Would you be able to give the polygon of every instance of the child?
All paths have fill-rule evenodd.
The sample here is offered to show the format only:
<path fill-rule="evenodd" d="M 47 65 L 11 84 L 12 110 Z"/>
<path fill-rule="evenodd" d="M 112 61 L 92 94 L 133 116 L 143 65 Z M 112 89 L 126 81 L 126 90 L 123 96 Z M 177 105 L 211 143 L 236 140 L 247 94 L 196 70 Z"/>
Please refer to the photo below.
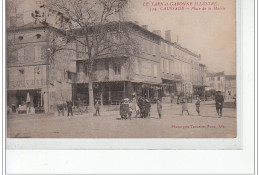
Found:
<path fill-rule="evenodd" d="M 183 112 L 186 111 L 188 114 L 189 116 L 188 106 L 185 99 L 182 99 L 182 114 L 183 116 Z"/>
<path fill-rule="evenodd" d="M 196 107 L 196 110 L 199 116 L 200 116 L 200 103 L 201 101 L 199 97 L 197 97 L 197 99 L 195 103 Z"/>

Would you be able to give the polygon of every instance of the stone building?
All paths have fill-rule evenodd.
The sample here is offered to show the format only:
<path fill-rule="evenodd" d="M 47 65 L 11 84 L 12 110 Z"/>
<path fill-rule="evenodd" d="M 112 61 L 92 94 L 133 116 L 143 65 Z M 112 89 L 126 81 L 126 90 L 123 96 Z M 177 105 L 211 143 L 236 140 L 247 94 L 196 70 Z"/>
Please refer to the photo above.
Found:
<path fill-rule="evenodd" d="M 207 73 L 207 79 L 206 77 L 207 85 L 208 85 L 207 90 L 213 89 L 217 91 L 221 91 L 224 95 L 225 91 L 225 76 L 224 72 L 218 72 L 214 73 Z"/>
<path fill-rule="evenodd" d="M 236 94 L 236 75 L 225 75 L 225 97 L 228 99 L 233 99 Z"/>
<path fill-rule="evenodd" d="M 225 75 L 225 73 L 223 72 L 217 72 L 215 73 L 207 73 L 206 83 L 207 85 L 206 90 L 210 90 L 211 89 L 217 91 L 221 91 L 223 96 L 227 99 L 232 99 L 236 93 L 236 75 Z"/>
<path fill-rule="evenodd" d="M 191 96 L 196 88 L 204 86 L 204 75 L 206 67 L 199 64 L 200 56 L 192 52 L 175 42 L 171 42 L 171 32 L 166 30 L 164 39 L 159 31 L 149 31 L 146 26 L 140 26 L 135 23 L 130 22 L 126 22 L 127 30 L 131 39 L 136 43 L 138 50 L 134 52 L 121 53 L 113 55 L 98 58 L 94 64 L 94 98 L 101 100 L 103 105 L 117 105 L 125 96 L 130 98 L 134 92 L 139 96 L 147 97 L 153 101 L 158 98 L 162 98 L 164 102 L 173 102 L 175 97 L 182 94 Z M 83 52 L 84 48 L 77 41 L 67 45 L 67 50 L 65 49 L 58 51 L 52 56 L 52 51 L 56 44 L 67 42 L 58 37 L 66 33 L 50 26 L 44 26 L 40 24 L 30 23 L 22 26 L 13 26 L 7 29 L 8 40 L 7 45 L 8 49 L 7 60 L 7 105 L 13 108 L 13 112 L 20 106 L 24 106 L 28 95 L 30 99 L 30 105 L 37 112 L 43 111 L 48 112 L 53 112 L 57 103 L 66 103 L 67 100 L 72 100 L 75 106 L 79 100 L 88 106 L 88 84 L 87 55 Z"/>
<path fill-rule="evenodd" d="M 201 73 L 199 64 L 200 56 L 192 52 L 176 43 L 171 42 L 171 35 L 170 31 L 166 31 L 165 36 L 165 40 L 161 35 L 161 31 L 149 31 L 146 26 L 139 26 L 138 24 L 126 21 L 125 26 L 127 26 L 123 32 L 127 31 L 138 46 L 138 53 L 124 54 L 102 58 L 98 59 L 94 66 L 95 73 L 94 88 L 94 98 L 100 98 L 103 104 L 119 104 L 120 100 L 125 97 L 131 98 L 132 93 L 136 93 L 139 96 L 150 98 L 152 101 L 157 98 L 162 98 L 164 102 L 172 102 L 174 97 L 183 93 L 191 96 L 193 93 L 193 88 L 203 86 L 202 81 L 200 81 Z M 73 93 L 74 101 L 82 100 L 88 105 L 88 84 L 87 65 L 85 64 L 86 55 L 77 54 L 76 62 L 77 66 L 77 76 L 73 89 Z M 81 50 L 80 45 L 76 44 L 77 49 Z"/>
<path fill-rule="evenodd" d="M 62 51 L 55 53 L 54 59 L 50 59 L 51 46 L 56 42 L 54 38 L 62 34 L 62 32 L 49 26 L 44 26 L 40 24 L 30 23 L 28 24 L 19 26 L 14 24 L 8 27 L 7 32 L 7 54 L 6 58 L 7 66 L 7 75 L 6 79 L 7 85 L 7 105 L 12 108 L 12 112 L 17 112 L 17 108 L 24 109 L 25 103 L 29 101 L 31 109 L 36 112 L 50 112 L 54 110 L 57 102 L 64 103 L 70 98 L 71 100 L 72 84 L 70 72 L 75 71 L 75 63 L 69 61 L 76 55 L 69 51 Z"/>

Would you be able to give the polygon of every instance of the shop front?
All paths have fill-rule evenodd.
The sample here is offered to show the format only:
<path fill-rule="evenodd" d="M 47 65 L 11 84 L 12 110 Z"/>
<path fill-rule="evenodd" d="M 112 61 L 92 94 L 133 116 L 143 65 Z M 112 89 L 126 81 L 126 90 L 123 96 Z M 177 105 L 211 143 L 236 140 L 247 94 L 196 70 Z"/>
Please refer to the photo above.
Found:
<path fill-rule="evenodd" d="M 8 112 L 13 113 L 39 113 L 44 112 L 44 102 L 41 89 L 32 89 L 28 90 L 8 90 L 7 95 L 7 102 Z"/>

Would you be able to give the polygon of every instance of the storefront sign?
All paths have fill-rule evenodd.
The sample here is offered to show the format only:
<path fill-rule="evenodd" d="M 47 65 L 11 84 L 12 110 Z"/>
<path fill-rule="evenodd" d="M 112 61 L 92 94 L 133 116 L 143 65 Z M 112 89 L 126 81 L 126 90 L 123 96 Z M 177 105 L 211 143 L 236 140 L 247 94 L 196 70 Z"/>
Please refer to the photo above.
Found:
<path fill-rule="evenodd" d="M 46 80 L 23 80 L 21 81 L 9 81 L 8 85 L 8 89 L 24 89 L 39 88 L 45 85 L 46 85 Z"/>

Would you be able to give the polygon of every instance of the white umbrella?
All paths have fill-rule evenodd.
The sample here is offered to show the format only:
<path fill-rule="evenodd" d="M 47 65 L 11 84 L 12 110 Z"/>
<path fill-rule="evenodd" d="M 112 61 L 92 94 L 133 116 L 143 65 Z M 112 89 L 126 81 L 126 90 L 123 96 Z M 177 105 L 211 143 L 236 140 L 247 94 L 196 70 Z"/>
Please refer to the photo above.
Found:
<path fill-rule="evenodd" d="M 26 103 L 30 103 L 30 98 L 29 91 L 27 94 Z"/>

